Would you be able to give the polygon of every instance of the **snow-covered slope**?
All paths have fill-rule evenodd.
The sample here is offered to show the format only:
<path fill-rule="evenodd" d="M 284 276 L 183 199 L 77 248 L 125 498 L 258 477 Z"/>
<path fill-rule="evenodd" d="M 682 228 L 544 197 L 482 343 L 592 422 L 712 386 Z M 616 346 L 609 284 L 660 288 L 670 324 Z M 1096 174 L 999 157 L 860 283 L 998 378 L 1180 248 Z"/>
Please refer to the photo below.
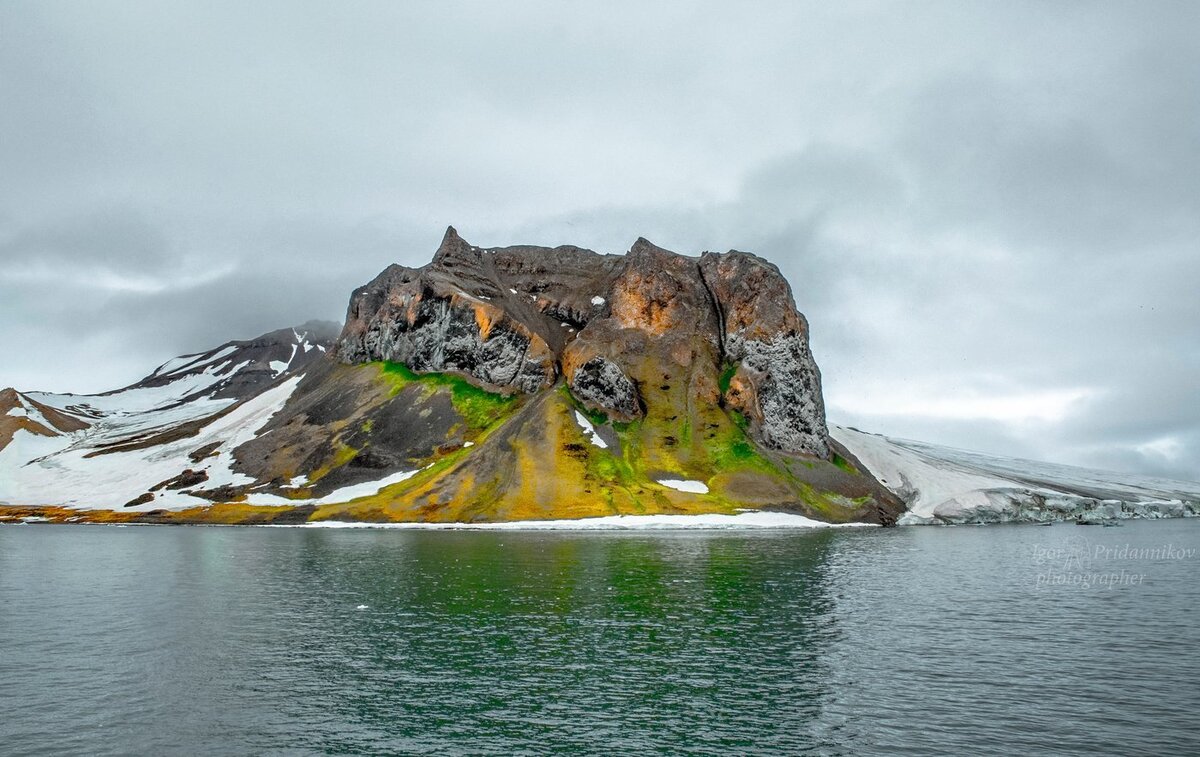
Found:
<path fill-rule="evenodd" d="M 297 328 L 272 332 L 254 340 L 231 342 L 206 352 L 173 358 L 133 386 L 100 395 L 0 392 L 0 503 L 106 509 L 127 507 L 133 510 L 192 507 L 209 502 L 165 484 L 187 472 L 192 487 L 202 482 L 204 490 L 253 481 L 231 469 L 233 449 L 252 438 L 289 397 L 307 366 L 328 350 L 337 331 L 334 324 L 309 323 Z"/>
<path fill-rule="evenodd" d="M 905 502 L 907 511 L 899 522 L 903 524 L 998 522 L 1193 516 L 1200 514 L 1200 483 L 1183 482 L 994 456 L 867 433 L 851 428 L 830 426 L 831 436 L 860 461 L 872 474 Z"/>

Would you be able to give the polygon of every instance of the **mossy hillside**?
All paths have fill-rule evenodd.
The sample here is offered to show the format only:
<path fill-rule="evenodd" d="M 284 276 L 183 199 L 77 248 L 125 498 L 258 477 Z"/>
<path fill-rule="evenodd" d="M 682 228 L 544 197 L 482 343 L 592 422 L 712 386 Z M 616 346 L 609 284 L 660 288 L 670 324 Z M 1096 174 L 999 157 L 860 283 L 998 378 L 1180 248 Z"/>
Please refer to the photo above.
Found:
<path fill-rule="evenodd" d="M 463 378 L 449 374 L 418 374 L 399 363 L 377 362 L 345 368 L 358 376 L 369 376 L 368 384 L 377 388 L 360 400 L 361 404 L 348 417 L 328 422 L 326 450 L 309 476 L 305 488 L 298 491 L 300 496 L 309 496 L 315 486 L 333 472 L 353 463 L 363 455 L 370 455 L 382 434 L 394 436 L 405 431 L 380 418 L 389 410 L 388 405 L 399 402 L 412 411 L 409 416 L 415 419 L 436 411 L 439 398 L 448 401 L 458 419 L 449 429 L 445 437 L 432 438 L 426 452 L 408 460 L 414 466 L 441 462 L 447 453 L 467 442 L 476 443 L 486 431 L 500 424 L 520 406 L 522 397 L 492 393 L 473 385 Z M 280 493 L 293 497 L 298 495 L 297 489 Z"/>
<path fill-rule="evenodd" d="M 786 472 L 762 454 L 747 435 L 744 419 L 725 410 L 720 403 L 718 366 L 706 343 L 696 350 L 696 358 L 684 366 L 649 354 L 632 367 L 645 408 L 644 417 L 625 426 L 615 425 L 627 463 L 645 473 L 667 473 L 683 478 L 705 481 L 721 473 L 749 470 L 771 477 L 785 476 Z"/>
<path fill-rule="evenodd" d="M 718 389 L 723 397 L 729 391 L 733 378 L 737 371 L 738 367 L 738 363 L 726 362 L 723 366 L 718 378 Z"/>
<path fill-rule="evenodd" d="M 764 451 L 747 436 L 745 419 L 704 398 L 717 380 L 714 366 L 674 366 L 666 374 L 656 367 L 655 382 L 638 382 L 647 409 L 643 418 L 630 423 L 614 423 L 599 413 L 585 411 L 564 386 L 535 396 L 507 396 L 490 393 L 458 377 L 441 374 L 417 374 L 398 364 L 378 363 L 346 368 L 368 372 L 378 389 L 366 406 L 358 399 L 350 416 L 334 415 L 323 428 L 338 429 L 324 461 L 309 473 L 310 486 L 371 450 L 374 435 L 389 432 L 389 421 L 381 408 L 396 401 L 418 416 L 438 401 L 461 419 L 444 442 L 410 464 L 423 467 L 414 477 L 352 502 L 312 506 L 297 500 L 297 508 L 260 508 L 233 501 L 203 516 L 187 512 L 156 515 L 168 522 L 261 522 L 288 517 L 389 522 L 480 522 L 597 517 L 603 515 L 733 513 L 746 507 L 789 508 L 834 521 L 855 519 L 870 502 L 829 493 L 819 484 L 808 483 L 809 471 L 824 466 L 846 477 L 849 472 L 825 461 L 798 460 Z M 707 494 L 680 492 L 656 482 L 664 477 L 699 480 L 710 486 Z M 612 442 L 606 449 L 595 445 L 576 420 L 575 411 L 581 411 Z M 303 497 L 315 493 L 308 489 L 290 493 Z M 340 481 L 326 483 L 326 489 L 342 485 Z"/>
<path fill-rule="evenodd" d="M 838 491 L 860 492 L 868 489 L 870 481 L 840 456 L 828 461 L 764 450 L 749 436 L 749 421 L 737 411 L 722 407 L 714 390 L 735 373 L 736 365 L 724 365 L 719 372 L 715 363 L 699 358 L 683 366 L 649 356 L 632 367 L 645 408 L 644 417 L 630 423 L 609 423 L 619 442 L 621 466 L 614 471 L 611 459 L 589 460 L 592 472 L 615 480 L 617 471 L 623 474 L 622 485 L 634 482 L 653 490 L 664 489 L 653 480 L 668 477 L 703 481 L 711 491 L 706 495 L 689 495 L 704 500 L 713 508 L 776 507 L 796 509 L 814 517 L 840 522 L 858 519 L 874 504 L 870 496 L 846 496 Z M 608 420 L 575 404 L 598 427 Z"/>
<path fill-rule="evenodd" d="M 444 373 L 416 373 L 403 364 L 394 362 L 378 362 L 369 364 L 377 367 L 382 378 L 390 384 L 393 395 L 414 384 L 424 387 L 426 395 L 444 390 L 448 391 L 455 410 L 460 414 L 470 430 L 480 431 L 489 427 L 510 413 L 519 403 L 519 396 L 515 394 L 501 394 L 488 391 L 473 384 L 461 376 Z"/>
<path fill-rule="evenodd" d="M 342 442 L 339 431 L 332 442 L 332 452 L 326 461 L 307 475 L 307 486 L 314 485 L 334 470 L 348 463 L 356 457 L 360 450 Z"/>
<path fill-rule="evenodd" d="M 405 521 L 473 522 L 596 517 L 605 515 L 731 513 L 740 505 L 720 495 L 701 495 L 676 491 L 656 483 L 612 448 L 602 449 L 591 442 L 575 418 L 576 403 L 564 392 L 547 393 L 476 446 L 451 453 L 428 469 L 375 495 L 344 505 L 320 507 L 312 516 L 316 519 L 353 517 Z"/>

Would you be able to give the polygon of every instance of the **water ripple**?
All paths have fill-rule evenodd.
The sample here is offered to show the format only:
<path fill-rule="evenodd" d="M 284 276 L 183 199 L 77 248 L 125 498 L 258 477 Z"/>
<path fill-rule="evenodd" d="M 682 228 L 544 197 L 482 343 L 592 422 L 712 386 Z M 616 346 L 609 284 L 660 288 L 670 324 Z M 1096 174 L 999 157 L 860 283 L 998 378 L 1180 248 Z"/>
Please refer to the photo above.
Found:
<path fill-rule="evenodd" d="M 1093 561 L 1090 571 L 1136 570 L 1146 577 L 1141 584 L 1106 588 L 1037 584 L 1052 566 L 1037 558 L 1078 538 L 1072 526 L 733 533 L 484 533 L 187 528 L 80 527 L 0 528 L 0 752 L 16 754 L 561 754 L 1143 754 L 1200 752 L 1197 560 Z M 1200 522 L 1133 523 L 1109 541 L 1200 548 Z"/>

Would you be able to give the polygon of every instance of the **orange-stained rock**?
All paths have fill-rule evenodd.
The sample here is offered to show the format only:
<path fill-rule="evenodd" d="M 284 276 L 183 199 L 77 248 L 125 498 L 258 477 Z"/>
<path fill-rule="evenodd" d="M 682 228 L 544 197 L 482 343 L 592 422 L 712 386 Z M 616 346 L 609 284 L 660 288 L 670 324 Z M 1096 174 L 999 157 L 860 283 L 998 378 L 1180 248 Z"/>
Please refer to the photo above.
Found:
<path fill-rule="evenodd" d="M 561 374 L 578 401 L 617 420 L 632 420 L 646 413 L 646 387 L 669 393 L 671 402 L 724 402 L 750 419 L 752 434 L 767 447 L 827 457 L 828 447 L 819 375 L 808 347 L 807 323 L 796 309 L 788 283 L 774 265 L 749 253 L 704 254 L 700 259 L 672 253 L 640 237 L 625 256 L 602 255 L 576 247 L 512 247 L 493 249 L 471 246 L 450 227 L 430 264 L 418 269 L 393 265 L 353 294 L 336 354 L 343 362 L 396 361 L 418 372 L 457 372 L 492 390 L 534 393 L 551 386 Z M 736 381 L 722 399 L 717 378 L 729 363 L 736 367 Z"/>

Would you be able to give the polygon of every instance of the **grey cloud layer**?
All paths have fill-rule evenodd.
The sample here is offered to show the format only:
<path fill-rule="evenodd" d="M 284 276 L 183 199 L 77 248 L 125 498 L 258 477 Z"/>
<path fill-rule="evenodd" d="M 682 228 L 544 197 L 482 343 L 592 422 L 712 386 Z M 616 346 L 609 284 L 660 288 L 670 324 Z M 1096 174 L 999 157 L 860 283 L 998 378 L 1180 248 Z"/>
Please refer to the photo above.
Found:
<path fill-rule="evenodd" d="M 834 417 L 874 430 L 1000 452 L 1191 478 L 1200 477 L 1200 297 L 1200 55 L 1190 38 L 1200 19 L 1196 4 L 1055 3 L 990 6 L 946 2 L 671 6 L 529 3 L 494 10 L 483 4 L 3 4 L 0 66 L 0 260 L 0 386 L 100 390 L 133 380 L 165 357 L 315 317 L 341 318 L 348 292 L 390 262 L 423 263 L 448 222 L 478 243 L 574 243 L 619 253 L 639 234 L 678 251 L 749 248 L 782 264 L 811 323 Z"/>

